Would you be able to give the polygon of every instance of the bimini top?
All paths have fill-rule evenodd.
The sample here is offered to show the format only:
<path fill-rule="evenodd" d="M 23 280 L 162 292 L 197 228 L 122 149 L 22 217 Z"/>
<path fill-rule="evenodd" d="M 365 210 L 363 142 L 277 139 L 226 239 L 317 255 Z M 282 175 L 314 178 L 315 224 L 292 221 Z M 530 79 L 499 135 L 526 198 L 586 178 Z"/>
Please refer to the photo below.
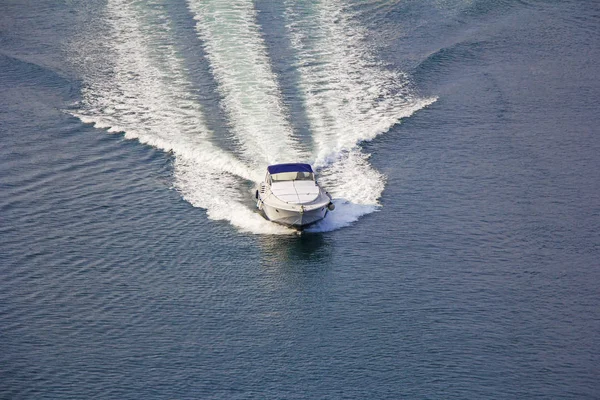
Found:
<path fill-rule="evenodd" d="M 299 163 L 289 163 L 285 164 L 279 164 L 271 165 L 267 167 L 269 174 L 275 174 L 289 172 L 308 172 L 312 173 L 313 171 L 309 164 Z"/>

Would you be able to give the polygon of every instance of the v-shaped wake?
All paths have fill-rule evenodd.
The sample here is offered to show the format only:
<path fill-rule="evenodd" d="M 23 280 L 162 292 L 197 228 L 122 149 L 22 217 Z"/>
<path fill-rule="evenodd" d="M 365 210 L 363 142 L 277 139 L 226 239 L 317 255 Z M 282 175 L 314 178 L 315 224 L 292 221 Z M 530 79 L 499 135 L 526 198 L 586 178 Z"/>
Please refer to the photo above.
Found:
<path fill-rule="evenodd" d="M 403 118 L 432 103 L 436 99 L 420 99 L 411 92 L 408 77 L 380 64 L 366 46 L 366 33 L 340 0 L 316 1 L 300 7 L 292 0 L 284 2 L 284 20 L 280 21 L 289 36 L 294 56 L 288 63 L 298 71 L 298 101 L 302 102 L 312 135 L 312 145 L 309 149 L 295 136 L 288 107 L 283 100 L 253 3 L 247 1 L 189 0 L 187 6 L 199 40 L 204 48 L 231 134 L 233 151 L 224 149 L 215 144 L 214 135 L 205 122 L 205 111 L 196 96 L 199 89 L 190 81 L 186 58 L 193 57 L 173 34 L 175 21 L 170 16 L 166 0 L 133 3 L 123 0 L 110 0 L 100 17 L 106 21 L 109 37 L 101 43 L 109 50 L 99 52 L 92 42 L 74 42 L 73 62 L 81 67 L 84 82 L 83 99 L 72 112 L 84 121 L 167 151 L 174 153 L 174 185 L 188 202 L 205 209 L 209 218 L 226 220 L 241 230 L 256 233 L 289 233 L 293 231 L 266 221 L 254 208 L 252 194 L 267 165 L 280 162 L 309 162 L 320 171 L 320 184 L 333 195 L 337 210 L 311 230 L 316 231 L 333 230 L 353 223 L 362 215 L 378 210 L 378 200 L 385 186 L 385 177 L 371 166 L 359 144 L 386 132 Z M 103 68 L 90 71 L 90 58 Z"/>

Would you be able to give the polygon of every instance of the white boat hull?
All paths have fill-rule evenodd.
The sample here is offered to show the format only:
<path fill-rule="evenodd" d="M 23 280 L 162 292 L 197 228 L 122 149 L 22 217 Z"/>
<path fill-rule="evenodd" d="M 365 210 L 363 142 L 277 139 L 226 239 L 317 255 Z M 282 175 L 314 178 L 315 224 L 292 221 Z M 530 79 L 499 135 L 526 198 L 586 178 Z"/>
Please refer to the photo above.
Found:
<path fill-rule="evenodd" d="M 284 225 L 296 228 L 303 228 L 313 224 L 323 219 L 327 215 L 328 209 L 326 205 L 312 210 L 299 211 L 295 210 L 287 210 L 285 209 L 272 207 L 262 203 L 262 209 L 268 219 L 274 222 Z"/>

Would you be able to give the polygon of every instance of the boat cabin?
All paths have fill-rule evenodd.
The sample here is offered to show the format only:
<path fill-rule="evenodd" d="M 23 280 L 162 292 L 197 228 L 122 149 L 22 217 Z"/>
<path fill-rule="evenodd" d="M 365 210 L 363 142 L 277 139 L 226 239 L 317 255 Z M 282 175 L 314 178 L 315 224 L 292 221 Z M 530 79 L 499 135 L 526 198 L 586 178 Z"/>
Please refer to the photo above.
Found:
<path fill-rule="evenodd" d="M 273 182 L 294 181 L 300 180 L 305 181 L 315 181 L 315 176 L 311 166 L 309 164 L 297 163 L 290 164 L 278 164 L 272 165 L 267 168 L 268 172 L 265 181 L 272 185 Z"/>

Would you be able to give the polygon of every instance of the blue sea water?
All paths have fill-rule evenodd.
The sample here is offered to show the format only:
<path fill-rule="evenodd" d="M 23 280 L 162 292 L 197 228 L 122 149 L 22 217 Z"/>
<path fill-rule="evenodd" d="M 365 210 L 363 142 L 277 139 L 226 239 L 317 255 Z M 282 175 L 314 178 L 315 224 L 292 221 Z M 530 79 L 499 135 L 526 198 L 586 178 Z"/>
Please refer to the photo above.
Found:
<path fill-rule="evenodd" d="M 600 397 L 600 79 L 600 5 L 597 1 L 505 0 L 347 0 L 273 1 L 167 0 L 41 1 L 3 0 L 0 11 L 0 399 L 306 399 L 591 399 Z M 252 194 L 268 163 L 298 160 L 313 163 L 338 207 L 324 222 L 301 235 L 265 221 L 255 210 Z"/>

